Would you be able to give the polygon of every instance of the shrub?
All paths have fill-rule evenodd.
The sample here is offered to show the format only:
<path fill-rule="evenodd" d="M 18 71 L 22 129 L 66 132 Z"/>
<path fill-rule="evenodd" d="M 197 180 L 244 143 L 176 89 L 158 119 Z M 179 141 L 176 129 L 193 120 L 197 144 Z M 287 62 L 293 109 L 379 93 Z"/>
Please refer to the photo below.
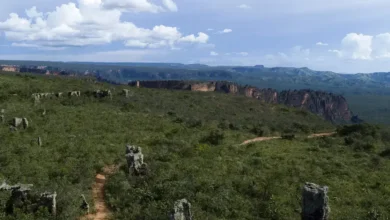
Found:
<path fill-rule="evenodd" d="M 208 143 L 214 145 L 218 145 L 222 143 L 225 137 L 224 132 L 220 130 L 214 130 L 210 132 L 208 136 L 204 137 L 202 140 L 203 143 Z"/>

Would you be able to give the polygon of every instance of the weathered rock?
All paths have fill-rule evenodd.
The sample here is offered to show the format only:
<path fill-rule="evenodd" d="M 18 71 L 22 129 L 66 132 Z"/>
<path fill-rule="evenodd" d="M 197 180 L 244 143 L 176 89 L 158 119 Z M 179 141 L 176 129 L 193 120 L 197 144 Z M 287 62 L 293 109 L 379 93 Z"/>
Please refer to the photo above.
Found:
<path fill-rule="evenodd" d="M 42 146 L 42 141 L 41 137 L 38 137 L 38 146 Z"/>
<path fill-rule="evenodd" d="M 95 97 L 100 98 L 108 97 L 112 98 L 112 94 L 111 90 L 96 90 L 94 93 Z"/>
<path fill-rule="evenodd" d="M 127 98 L 131 96 L 131 91 L 127 89 L 123 89 L 122 92 L 123 95 Z"/>
<path fill-rule="evenodd" d="M 143 163 L 144 155 L 142 154 L 142 150 L 140 147 L 127 145 L 126 148 L 126 156 L 129 172 L 130 175 L 136 175 L 136 176 L 144 174 L 146 169 L 147 165 Z"/>
<path fill-rule="evenodd" d="M 34 186 L 31 184 L 25 184 L 9 185 L 4 182 L 0 185 L 0 191 L 11 191 L 11 196 L 8 200 L 6 204 L 6 211 L 8 214 L 12 214 L 15 208 L 21 208 L 26 207 L 26 203 L 28 200 L 28 192 L 32 190 L 30 189 Z"/>
<path fill-rule="evenodd" d="M 15 127 L 11 125 L 10 127 L 10 131 L 16 131 L 19 130 Z"/>
<path fill-rule="evenodd" d="M 68 92 L 68 96 L 73 97 L 80 97 L 81 96 L 81 92 L 79 91 L 70 91 L 72 92 Z"/>
<path fill-rule="evenodd" d="M 39 204 L 39 206 L 43 206 L 48 208 L 48 209 L 52 215 L 56 215 L 57 206 L 56 201 L 56 196 L 57 196 L 56 192 L 52 193 L 45 192 L 40 195 Z"/>
<path fill-rule="evenodd" d="M 5 121 L 5 116 L 4 115 L 0 115 L 1 123 L 4 123 Z"/>
<path fill-rule="evenodd" d="M 170 220 L 192 220 L 193 218 L 191 211 L 191 205 L 186 199 L 182 199 L 175 202 L 174 207 L 170 215 Z"/>
<path fill-rule="evenodd" d="M 86 211 L 86 212 L 88 215 L 90 211 L 90 207 L 84 195 L 82 194 L 81 196 L 82 200 L 82 204 L 81 204 L 80 208 Z"/>
<path fill-rule="evenodd" d="M 23 118 L 14 118 L 13 121 L 13 126 L 15 127 L 19 127 L 23 122 Z"/>
<path fill-rule="evenodd" d="M 328 220 L 329 218 L 330 208 L 328 202 L 328 195 L 327 197 L 328 187 L 326 186 L 320 186 L 313 183 L 306 183 L 302 191 L 302 207 L 301 220 Z"/>
<path fill-rule="evenodd" d="M 26 129 L 28 128 L 29 124 L 28 120 L 26 119 L 28 118 L 23 118 L 22 120 L 23 128 Z"/>

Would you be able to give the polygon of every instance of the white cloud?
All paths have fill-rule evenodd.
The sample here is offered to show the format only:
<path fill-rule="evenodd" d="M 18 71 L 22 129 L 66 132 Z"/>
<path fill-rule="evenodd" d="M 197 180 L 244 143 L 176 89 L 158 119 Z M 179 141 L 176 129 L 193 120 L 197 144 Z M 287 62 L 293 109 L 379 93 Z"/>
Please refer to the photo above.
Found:
<path fill-rule="evenodd" d="M 208 28 L 207 31 L 213 31 L 215 29 L 211 28 Z"/>
<path fill-rule="evenodd" d="M 328 46 L 329 44 L 321 42 L 317 42 L 316 45 L 319 46 Z"/>
<path fill-rule="evenodd" d="M 211 56 L 218 56 L 220 54 L 216 53 L 218 52 L 212 51 L 210 53 Z"/>
<path fill-rule="evenodd" d="M 223 34 L 227 33 L 231 33 L 232 31 L 232 29 L 225 29 L 219 32 L 219 33 Z"/>
<path fill-rule="evenodd" d="M 171 11 L 176 12 L 178 11 L 178 8 L 176 4 L 173 0 L 163 0 L 163 4 L 167 9 Z"/>
<path fill-rule="evenodd" d="M 375 58 L 390 58 L 390 33 L 384 33 L 378 35 L 373 38 L 372 47 L 373 53 L 372 51 L 372 56 Z"/>
<path fill-rule="evenodd" d="M 127 42 L 126 40 L 125 46 L 131 47 L 135 47 L 144 48 L 148 46 L 149 44 L 144 42 L 140 40 L 128 40 Z"/>
<path fill-rule="evenodd" d="M 305 57 L 305 58 L 309 56 L 311 51 L 309 50 L 311 49 L 305 49 L 301 46 L 296 46 L 292 48 L 291 47 L 291 52 L 292 56 L 297 57 Z"/>
<path fill-rule="evenodd" d="M 383 59 L 390 58 L 390 33 L 385 33 L 379 34 L 374 36 L 354 33 L 349 33 L 342 39 L 341 44 L 341 48 L 337 49 L 329 50 L 329 52 L 333 52 L 339 57 L 344 59 L 361 60 L 366 60 Z"/>
<path fill-rule="evenodd" d="M 246 4 L 242 4 L 236 7 L 239 7 L 237 8 L 245 9 L 249 9 L 252 7 Z"/>
<path fill-rule="evenodd" d="M 186 36 L 179 39 L 180 42 L 198 43 L 207 43 L 207 42 L 209 38 L 210 37 L 206 34 L 202 32 L 199 32 L 197 38 L 194 34 Z"/>
<path fill-rule="evenodd" d="M 141 28 L 130 22 L 121 19 L 123 13 L 122 9 L 138 11 L 143 11 L 154 12 L 154 10 L 148 10 L 155 7 L 145 0 L 79 0 L 79 4 L 71 3 L 59 5 L 54 11 L 45 13 L 39 12 L 36 7 L 26 10 L 27 18 L 20 17 L 18 14 L 12 13 L 6 21 L 0 23 L 0 31 L 5 31 L 5 37 L 10 41 L 15 43 L 37 45 L 43 47 L 57 47 L 80 46 L 109 44 L 116 41 L 124 42 L 125 46 L 136 47 L 144 47 L 155 48 L 164 46 L 173 48 L 176 43 L 207 43 L 209 36 L 203 32 L 199 32 L 197 36 L 193 34 L 185 36 L 179 31 L 177 27 L 171 27 L 162 25 L 158 25 L 151 29 Z M 174 1 L 165 1 L 164 5 L 170 9 L 174 10 Z M 106 4 L 110 5 L 114 8 L 108 9 Z M 122 7 L 121 10 L 117 7 Z"/>
<path fill-rule="evenodd" d="M 37 11 L 37 10 L 36 6 L 32 7 L 31 9 L 27 10 L 25 10 L 27 16 L 30 18 L 42 17 L 43 15 L 43 13 Z"/>
<path fill-rule="evenodd" d="M 334 49 L 332 50 L 328 50 L 328 52 L 335 53 L 338 57 L 342 57 L 342 52 L 340 50 L 336 50 Z"/>
<path fill-rule="evenodd" d="M 117 9 L 122 11 L 137 12 L 147 12 L 156 13 L 165 11 L 163 7 L 155 5 L 156 4 L 151 3 L 147 0 L 103 0 L 102 3 L 103 7 L 107 9 Z"/>
<path fill-rule="evenodd" d="M 342 47 L 341 54 L 342 57 L 356 59 L 371 59 L 372 47 L 372 41 L 373 37 L 368 35 L 358 34 L 354 33 L 350 33 L 345 36 L 341 43 Z"/>
<path fill-rule="evenodd" d="M 248 52 L 240 52 L 238 53 L 237 54 L 237 55 L 246 56 L 250 55 L 249 54 Z"/>

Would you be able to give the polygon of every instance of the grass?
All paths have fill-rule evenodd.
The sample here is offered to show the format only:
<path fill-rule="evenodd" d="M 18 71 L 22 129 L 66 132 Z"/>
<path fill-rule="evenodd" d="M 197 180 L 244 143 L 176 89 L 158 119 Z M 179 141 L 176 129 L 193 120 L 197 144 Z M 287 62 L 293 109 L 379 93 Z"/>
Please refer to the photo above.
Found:
<path fill-rule="evenodd" d="M 23 75 L 1 74 L 0 79 L 0 108 L 7 110 L 5 116 L 7 120 L 22 116 L 30 119 L 30 128 L 11 133 L 7 124 L 0 125 L 0 179 L 6 179 L 9 184 L 24 183 L 34 184 L 34 192 L 57 191 L 58 220 L 76 219 L 82 215 L 80 194 L 84 194 L 92 205 L 91 188 L 95 174 L 108 164 L 120 164 L 123 168 L 108 180 L 106 191 L 107 201 L 114 214 L 114 219 L 165 219 L 175 200 L 186 198 L 191 202 L 196 219 L 299 219 L 300 197 L 300 187 L 307 181 L 330 186 L 331 215 L 333 219 L 367 219 L 370 211 L 378 211 L 384 216 L 389 215 L 388 188 L 387 184 L 390 165 L 387 156 L 385 134 L 378 140 L 373 149 L 359 148 L 369 141 L 356 134 L 348 134 L 352 139 L 352 145 L 346 145 L 343 137 L 315 140 L 298 139 L 294 141 L 278 140 L 237 147 L 239 143 L 260 135 L 271 136 L 289 132 L 302 134 L 335 130 L 334 126 L 311 113 L 282 106 L 262 104 L 255 100 L 242 97 L 223 94 L 128 88 L 133 95 L 128 98 L 118 95 L 124 87 L 94 82 L 90 79 L 80 79 Z M 150 175 L 144 178 L 129 178 L 125 171 L 125 147 L 127 143 L 141 146 L 150 169 Z M 107 88 L 113 90 L 114 98 L 98 99 L 84 95 L 79 98 L 67 98 L 43 100 L 35 106 L 30 94 L 37 92 L 53 92 L 79 90 L 83 92 Z M 43 211 L 35 214 L 18 212 L 12 216 L 0 211 L 0 219 L 55 219 Z M 0 192 L 0 207 L 5 207 L 9 192 Z M 37 137 L 42 137 L 43 146 L 38 147 Z M 46 116 L 41 114 L 46 108 Z"/>

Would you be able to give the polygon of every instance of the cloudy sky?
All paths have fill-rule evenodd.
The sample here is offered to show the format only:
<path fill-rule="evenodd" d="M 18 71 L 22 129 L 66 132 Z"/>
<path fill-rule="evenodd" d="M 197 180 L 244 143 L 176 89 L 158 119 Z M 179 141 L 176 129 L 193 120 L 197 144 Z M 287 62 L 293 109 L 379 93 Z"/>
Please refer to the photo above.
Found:
<path fill-rule="evenodd" d="M 0 59 L 70 61 L 139 62 L 165 62 L 198 63 L 213 65 L 251 65 L 307 67 L 317 70 L 329 70 L 344 73 L 386 71 L 390 70 L 390 0 L 221 0 L 41 0 L 17 1 L 0 0 Z"/>

